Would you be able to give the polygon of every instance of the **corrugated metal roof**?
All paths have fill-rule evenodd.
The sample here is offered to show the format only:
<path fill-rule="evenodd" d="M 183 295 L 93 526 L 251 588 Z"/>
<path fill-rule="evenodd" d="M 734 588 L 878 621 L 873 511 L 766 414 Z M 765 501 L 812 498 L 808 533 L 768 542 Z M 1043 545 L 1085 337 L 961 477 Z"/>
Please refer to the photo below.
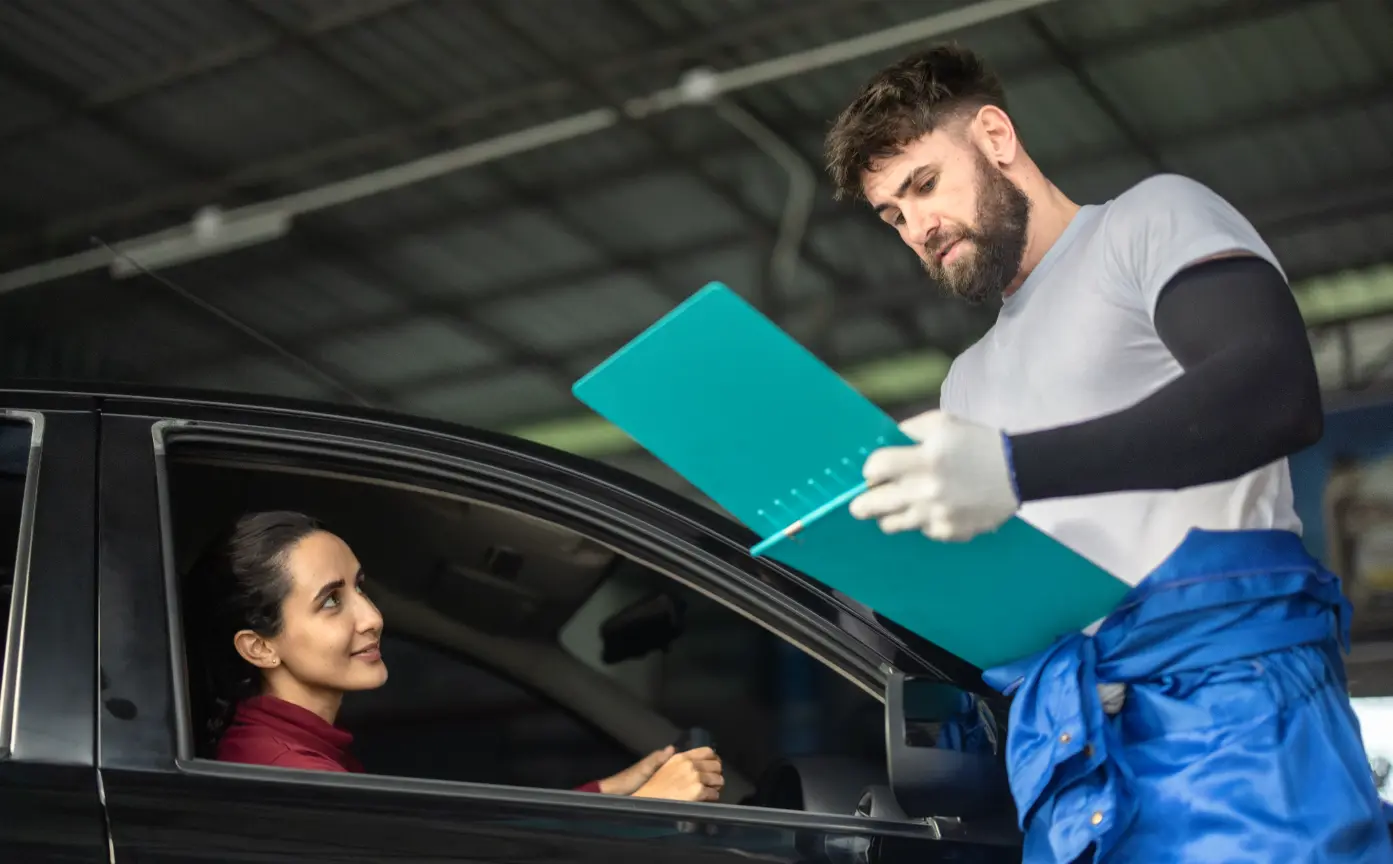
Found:
<path fill-rule="evenodd" d="M 375 387 L 388 387 L 410 381 L 447 364 L 462 370 L 476 368 L 495 359 L 496 354 L 485 345 L 461 332 L 460 328 L 435 319 L 418 319 L 398 326 L 369 333 L 344 335 L 323 345 L 317 353 L 321 358 L 353 379 Z"/>
<path fill-rule="evenodd" d="M 621 340 L 633 335 L 660 317 L 676 303 L 676 296 L 659 292 L 649 280 L 616 272 L 591 282 L 558 287 L 543 298 L 527 299 L 510 299 L 505 296 L 492 303 L 481 306 L 475 313 L 518 342 L 550 352 L 563 352 L 608 338 Z"/>
<path fill-rule="evenodd" d="M 415 0 L 90 3 L 53 0 L 0 5 L 0 166 L 0 271 L 89 248 L 93 234 L 111 242 L 180 223 L 205 204 L 231 207 L 315 187 L 655 91 L 695 64 L 724 69 L 800 51 L 970 3 L 847 0 L 516 0 L 462 4 Z M 759 302 L 837 364 L 969 343 L 990 321 L 989 310 L 965 308 L 925 289 L 915 260 L 859 206 L 834 204 L 820 187 L 792 285 L 769 285 L 769 261 L 789 182 L 779 165 L 707 107 L 685 107 L 297 218 L 287 238 L 169 269 L 168 278 L 304 359 L 386 405 L 490 426 L 576 409 L 564 386 L 691 290 L 718 278 Z M 1294 278 L 1393 259 L 1393 21 L 1388 5 L 1374 0 L 1064 0 L 954 34 L 999 67 L 1027 149 L 1070 196 L 1100 202 L 1162 168 L 1190 174 L 1230 197 L 1264 232 Z M 322 380 L 161 285 L 94 272 L 0 298 L 0 313 L 49 339 L 101 353 L 126 378 L 344 398 Z M 821 182 L 821 138 L 832 116 L 897 49 L 747 89 L 733 100 L 795 149 Z"/>

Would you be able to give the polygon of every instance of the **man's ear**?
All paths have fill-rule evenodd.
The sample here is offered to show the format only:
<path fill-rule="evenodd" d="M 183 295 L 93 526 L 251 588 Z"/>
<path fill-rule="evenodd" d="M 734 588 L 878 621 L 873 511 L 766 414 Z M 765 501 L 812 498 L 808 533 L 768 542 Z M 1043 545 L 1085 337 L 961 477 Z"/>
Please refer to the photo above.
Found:
<path fill-rule="evenodd" d="M 241 630 L 234 637 L 234 646 L 240 656 L 253 666 L 264 669 L 273 668 L 279 665 L 280 660 L 273 646 L 263 637 L 251 630 Z"/>
<path fill-rule="evenodd" d="M 1020 143 L 1013 123 L 1005 111 L 995 105 L 985 105 L 980 108 L 974 118 L 972 125 L 978 145 L 989 160 L 1001 168 L 1007 167 L 1016 161 L 1020 152 Z"/>

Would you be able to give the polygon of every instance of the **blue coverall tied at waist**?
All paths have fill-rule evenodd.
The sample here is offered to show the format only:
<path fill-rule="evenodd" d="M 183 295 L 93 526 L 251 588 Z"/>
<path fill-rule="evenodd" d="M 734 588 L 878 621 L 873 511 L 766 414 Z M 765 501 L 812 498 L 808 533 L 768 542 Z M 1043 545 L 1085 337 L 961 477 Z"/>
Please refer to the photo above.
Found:
<path fill-rule="evenodd" d="M 1011 786 L 1025 838 L 1025 862 L 1074 862 L 1091 849 L 1095 862 L 1326 862 L 1330 864 L 1393 862 L 1393 845 L 1349 699 L 1340 648 L 1348 650 L 1350 609 L 1337 578 L 1306 552 L 1298 535 L 1282 531 L 1195 532 L 1119 604 L 1094 635 L 1070 634 L 1037 655 L 986 671 L 987 683 L 1013 696 L 1006 746 Z M 1125 685 L 1120 713 L 1106 713 L 1097 684 Z"/>

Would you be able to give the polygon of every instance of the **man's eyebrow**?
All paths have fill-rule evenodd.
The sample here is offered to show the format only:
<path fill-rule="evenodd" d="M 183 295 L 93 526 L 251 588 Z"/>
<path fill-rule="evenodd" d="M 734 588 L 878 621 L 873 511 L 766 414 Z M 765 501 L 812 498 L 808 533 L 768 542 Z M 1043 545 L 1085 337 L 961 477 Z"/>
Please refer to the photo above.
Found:
<path fill-rule="evenodd" d="M 937 169 L 933 164 L 923 164 L 911 169 L 892 195 L 893 200 L 903 197 L 912 185 L 923 176 Z M 889 207 L 889 202 L 874 206 L 873 211 L 878 214 L 882 212 Z"/>

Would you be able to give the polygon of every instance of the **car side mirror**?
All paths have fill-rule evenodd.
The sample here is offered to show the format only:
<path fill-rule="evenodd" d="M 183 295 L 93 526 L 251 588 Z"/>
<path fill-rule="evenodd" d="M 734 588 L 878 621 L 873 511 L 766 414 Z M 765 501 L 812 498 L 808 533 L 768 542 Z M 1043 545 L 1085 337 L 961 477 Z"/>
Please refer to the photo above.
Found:
<path fill-rule="evenodd" d="M 605 620 L 600 627 L 602 643 L 602 663 L 613 664 L 643 656 L 656 651 L 665 651 L 685 630 L 685 605 L 680 598 L 664 592 L 659 592 L 645 596 L 623 608 Z"/>
<path fill-rule="evenodd" d="M 1014 812 L 996 721 L 991 709 L 980 697 L 950 683 L 936 679 L 909 677 L 896 670 L 888 679 L 885 699 L 889 789 L 899 810 L 912 820 L 934 816 L 966 818 L 1003 817 Z"/>

